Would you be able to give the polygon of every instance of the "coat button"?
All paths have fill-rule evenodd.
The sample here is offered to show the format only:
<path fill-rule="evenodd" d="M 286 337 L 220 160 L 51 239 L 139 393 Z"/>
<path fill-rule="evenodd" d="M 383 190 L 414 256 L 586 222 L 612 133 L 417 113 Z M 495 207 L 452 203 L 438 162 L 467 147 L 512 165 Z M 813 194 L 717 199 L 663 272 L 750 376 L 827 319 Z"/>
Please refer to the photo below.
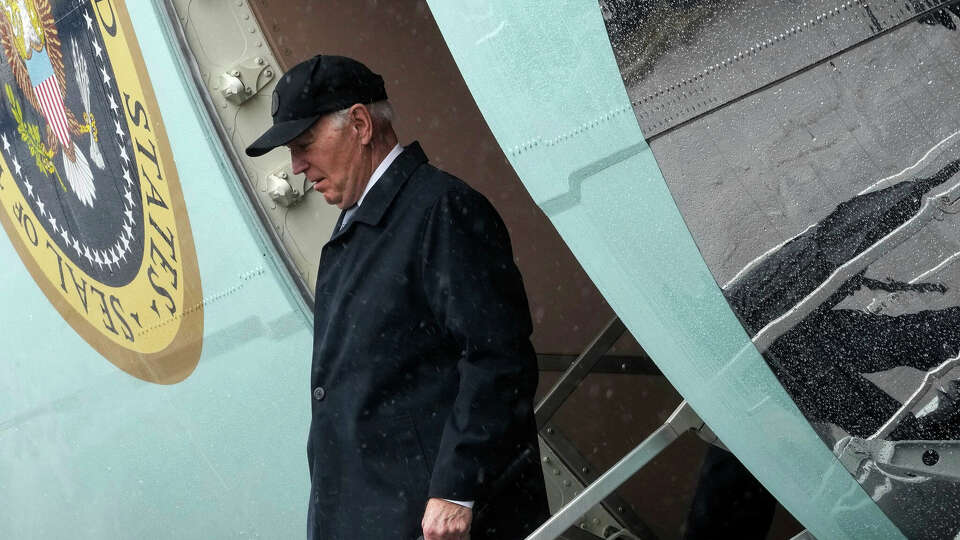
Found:
<path fill-rule="evenodd" d="M 322 401 L 325 397 L 325 391 L 323 387 L 319 386 L 318 386 L 313 389 L 313 398 L 318 401 Z"/>

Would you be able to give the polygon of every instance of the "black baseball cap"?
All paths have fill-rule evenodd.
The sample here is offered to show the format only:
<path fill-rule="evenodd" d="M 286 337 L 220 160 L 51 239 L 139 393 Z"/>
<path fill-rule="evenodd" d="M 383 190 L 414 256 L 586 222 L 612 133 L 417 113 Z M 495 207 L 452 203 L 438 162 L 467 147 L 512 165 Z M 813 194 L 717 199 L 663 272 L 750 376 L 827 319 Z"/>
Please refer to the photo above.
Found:
<path fill-rule="evenodd" d="M 359 62 L 348 57 L 329 55 L 318 55 L 296 65 L 283 75 L 273 91 L 271 109 L 273 125 L 245 150 L 247 155 L 253 157 L 259 156 L 294 139 L 306 130 L 323 115 L 344 109 L 358 103 L 367 104 L 387 99 L 383 78 Z"/>

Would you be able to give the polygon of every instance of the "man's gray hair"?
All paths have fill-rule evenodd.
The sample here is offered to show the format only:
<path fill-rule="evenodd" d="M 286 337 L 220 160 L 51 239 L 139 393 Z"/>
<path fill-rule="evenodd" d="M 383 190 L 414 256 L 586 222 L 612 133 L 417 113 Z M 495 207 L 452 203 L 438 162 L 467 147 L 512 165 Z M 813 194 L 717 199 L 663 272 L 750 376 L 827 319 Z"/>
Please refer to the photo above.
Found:
<path fill-rule="evenodd" d="M 374 124 L 375 129 L 388 125 L 392 125 L 394 114 L 392 106 L 388 100 L 383 100 L 366 105 Z M 344 127 L 347 123 L 349 107 L 333 113 L 335 124 L 338 128 Z"/>

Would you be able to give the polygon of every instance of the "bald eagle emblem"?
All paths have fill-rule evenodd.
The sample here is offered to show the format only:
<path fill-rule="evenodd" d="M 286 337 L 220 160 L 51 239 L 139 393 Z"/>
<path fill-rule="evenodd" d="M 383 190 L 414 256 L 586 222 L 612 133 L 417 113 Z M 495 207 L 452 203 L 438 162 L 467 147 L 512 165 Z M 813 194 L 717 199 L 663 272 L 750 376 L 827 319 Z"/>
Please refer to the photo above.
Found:
<path fill-rule="evenodd" d="M 8 84 L 6 90 L 21 138 L 27 145 L 40 170 L 56 178 L 63 190 L 69 189 L 86 206 L 93 207 L 97 194 L 90 162 L 100 169 L 104 168 L 104 159 L 99 148 L 95 118 L 91 111 L 89 79 L 86 62 L 75 41 L 71 43 L 71 53 L 77 89 L 83 106 L 82 121 L 64 104 L 68 90 L 61 44 L 49 0 L 0 0 L 0 40 L 4 55 L 23 98 L 46 122 L 41 136 L 40 126 L 25 121 L 22 108 Z M 78 144 L 84 135 L 89 136 L 88 159 Z M 61 160 L 66 183 L 53 163 L 55 159 Z"/>

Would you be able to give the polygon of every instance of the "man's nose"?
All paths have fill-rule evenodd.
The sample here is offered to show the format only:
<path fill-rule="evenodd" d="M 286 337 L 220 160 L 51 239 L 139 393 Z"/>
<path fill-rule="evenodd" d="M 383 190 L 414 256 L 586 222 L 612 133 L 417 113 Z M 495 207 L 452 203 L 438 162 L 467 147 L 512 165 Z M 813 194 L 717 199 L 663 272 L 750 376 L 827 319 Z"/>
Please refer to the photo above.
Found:
<path fill-rule="evenodd" d="M 291 160 L 292 170 L 294 174 L 301 174 L 309 167 L 306 161 L 295 154 L 291 154 Z"/>

